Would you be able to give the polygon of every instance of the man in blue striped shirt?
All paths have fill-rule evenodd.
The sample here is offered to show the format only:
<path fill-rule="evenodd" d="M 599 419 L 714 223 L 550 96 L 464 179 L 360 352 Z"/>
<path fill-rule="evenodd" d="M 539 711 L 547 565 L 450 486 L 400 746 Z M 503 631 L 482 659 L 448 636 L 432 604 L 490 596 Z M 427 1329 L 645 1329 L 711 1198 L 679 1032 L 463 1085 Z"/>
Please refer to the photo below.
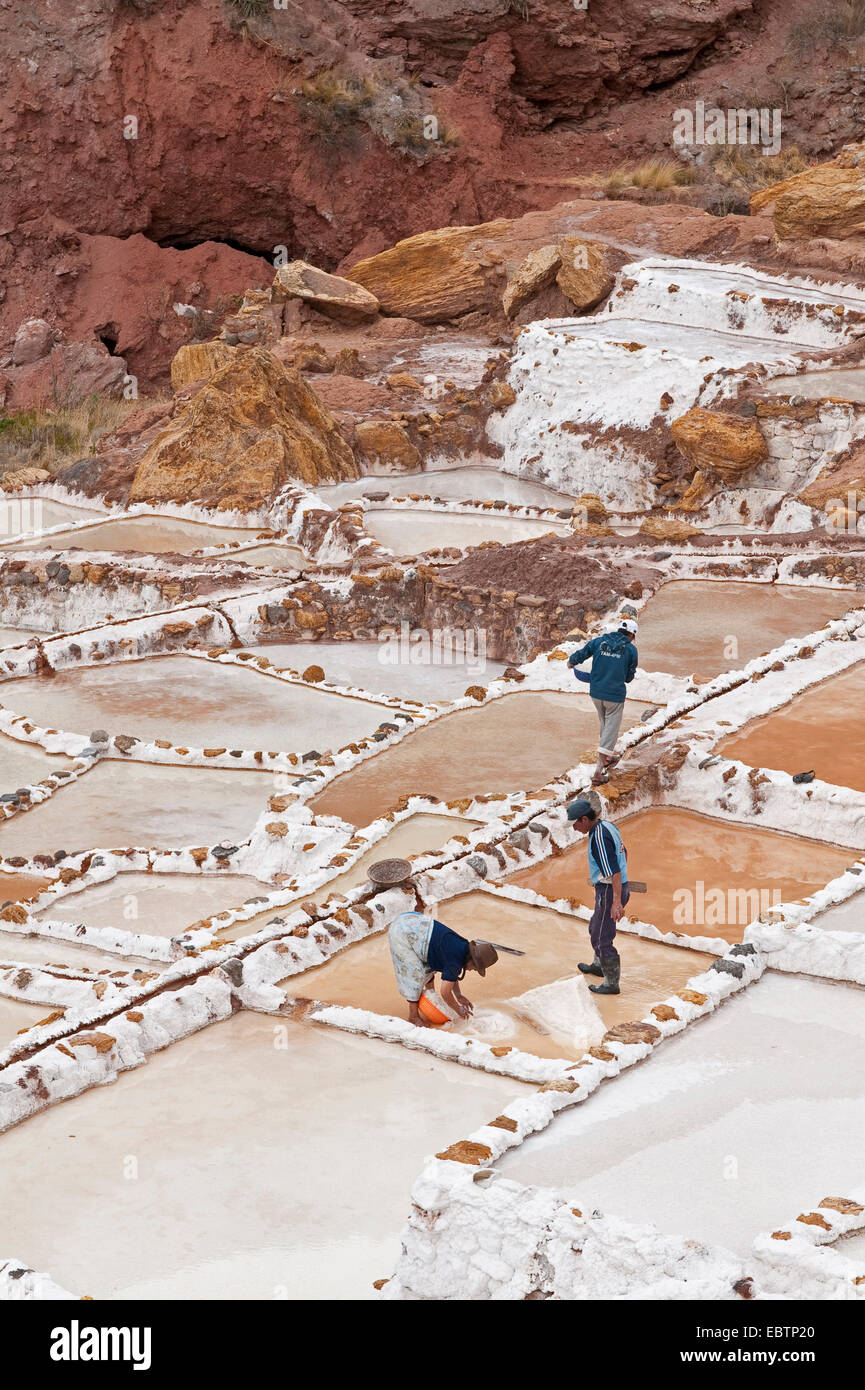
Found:
<path fill-rule="evenodd" d="M 603 984 L 588 986 L 596 994 L 620 994 L 620 958 L 614 944 L 617 926 L 630 896 L 627 869 L 627 854 L 621 835 L 613 824 L 599 817 L 589 800 L 579 799 L 568 805 L 567 814 L 576 832 L 588 835 L 588 860 L 590 880 L 595 890 L 595 905 L 588 932 L 595 955 L 591 964 L 579 963 L 579 968 L 583 973 L 603 977 Z"/>

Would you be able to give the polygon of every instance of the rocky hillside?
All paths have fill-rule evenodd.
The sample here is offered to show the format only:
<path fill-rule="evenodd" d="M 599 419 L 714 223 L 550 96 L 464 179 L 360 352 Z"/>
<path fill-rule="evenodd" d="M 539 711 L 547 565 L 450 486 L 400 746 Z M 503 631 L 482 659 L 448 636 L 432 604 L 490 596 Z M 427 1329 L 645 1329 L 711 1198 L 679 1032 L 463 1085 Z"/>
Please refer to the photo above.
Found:
<path fill-rule="evenodd" d="M 244 293 L 271 285 L 274 265 L 298 259 L 342 273 L 429 229 L 472 226 L 580 200 L 609 227 L 624 203 L 659 203 L 684 225 L 673 251 L 684 253 L 692 211 L 711 210 L 716 234 L 697 237 L 718 257 L 743 240 L 723 213 L 747 214 L 749 194 L 855 138 L 864 67 L 856 60 L 865 20 L 852 0 L 667 0 L 649 9 L 635 0 L 592 0 L 585 11 L 568 0 L 438 0 L 437 4 L 362 0 L 289 0 L 278 10 L 267 0 L 78 0 L 71 6 L 38 0 L 3 10 L 6 98 L 0 116 L 0 177 L 4 188 L 0 249 L 0 405 L 14 411 L 39 401 L 49 378 L 55 405 L 77 371 L 80 394 L 130 372 L 141 395 L 166 387 L 171 359 L 182 343 L 210 339 L 240 310 Z M 784 111 L 784 150 L 778 166 L 746 151 L 741 160 L 706 151 L 670 161 L 673 112 L 698 100 L 726 105 L 766 105 Z M 12 346 L 22 324 L 34 318 L 48 324 L 51 370 L 18 360 Z M 653 241 L 641 221 L 624 217 L 628 254 Z M 821 257 L 801 250 L 804 266 L 820 268 Z"/>

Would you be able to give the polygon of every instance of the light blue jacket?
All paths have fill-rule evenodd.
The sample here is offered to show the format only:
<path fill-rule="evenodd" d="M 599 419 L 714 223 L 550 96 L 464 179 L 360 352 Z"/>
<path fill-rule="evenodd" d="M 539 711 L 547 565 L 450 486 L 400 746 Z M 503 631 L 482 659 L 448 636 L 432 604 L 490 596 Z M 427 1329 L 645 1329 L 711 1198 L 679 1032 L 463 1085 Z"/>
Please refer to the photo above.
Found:
<path fill-rule="evenodd" d="M 590 879 L 593 885 L 603 878 L 610 878 L 616 873 L 620 873 L 623 885 L 628 882 L 627 865 L 627 853 L 620 832 L 610 821 L 598 820 L 593 825 L 588 837 L 588 859 Z"/>

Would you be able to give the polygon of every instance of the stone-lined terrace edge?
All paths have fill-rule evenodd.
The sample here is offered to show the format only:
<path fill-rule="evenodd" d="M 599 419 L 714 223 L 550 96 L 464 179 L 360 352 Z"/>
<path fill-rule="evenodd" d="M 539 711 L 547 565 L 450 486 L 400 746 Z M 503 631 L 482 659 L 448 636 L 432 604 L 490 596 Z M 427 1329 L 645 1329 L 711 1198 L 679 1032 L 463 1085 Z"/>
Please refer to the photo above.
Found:
<path fill-rule="evenodd" d="M 600 1048 L 592 1049 L 577 1067 L 586 1067 L 579 1080 L 554 1080 L 530 1096 L 520 1095 L 492 1120 L 427 1161 L 411 1192 L 411 1212 L 403 1234 L 403 1252 L 392 1280 L 383 1283 L 385 1298 L 447 1297 L 447 1290 L 432 1291 L 436 1283 L 437 1227 L 444 1232 L 465 1213 L 474 1243 L 470 1253 L 468 1239 L 451 1258 L 460 1261 L 462 1296 L 506 1298 L 589 1296 L 581 1265 L 570 1256 L 583 1253 L 585 1236 L 598 1241 L 588 1278 L 610 1275 L 620 1286 L 599 1296 L 633 1295 L 635 1276 L 667 1287 L 664 1297 L 675 1296 L 676 1266 L 685 1263 L 681 1282 L 707 1277 L 720 1256 L 722 1284 L 714 1280 L 713 1291 L 698 1297 L 735 1297 L 734 1284 L 747 1276 L 730 1254 L 664 1234 L 655 1229 L 574 1209 L 556 1189 L 526 1188 L 497 1174 L 494 1165 L 503 1155 L 549 1125 L 557 1114 L 587 1100 L 605 1081 L 647 1058 L 664 1039 L 680 1032 L 762 977 L 766 966 L 753 946 L 739 943 L 663 1004 L 654 1006 L 646 1019 L 609 1029 Z M 539 1246 L 539 1232 L 550 1229 L 552 1215 L 564 1216 L 570 1233 L 559 1250 L 563 1261 L 561 1277 L 555 1270 L 555 1292 L 542 1292 L 543 1278 L 533 1285 L 530 1249 Z M 482 1233 L 493 1208 L 496 1216 L 488 1223 L 498 1231 L 493 1248 L 501 1248 L 503 1230 L 518 1259 L 513 1264 L 489 1253 Z M 607 1246 L 625 1247 L 608 1268 Z M 678 1296 L 695 1296 L 692 1288 Z"/>

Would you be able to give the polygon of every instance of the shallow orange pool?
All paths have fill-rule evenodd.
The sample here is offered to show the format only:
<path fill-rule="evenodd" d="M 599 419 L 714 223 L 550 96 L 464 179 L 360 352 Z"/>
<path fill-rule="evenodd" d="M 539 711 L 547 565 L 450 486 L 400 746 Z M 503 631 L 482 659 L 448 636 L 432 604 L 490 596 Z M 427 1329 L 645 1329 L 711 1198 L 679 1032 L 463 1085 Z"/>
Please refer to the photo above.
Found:
<path fill-rule="evenodd" d="M 719 745 L 718 750 L 751 766 L 775 769 L 792 773 L 813 769 L 821 780 L 865 792 L 865 661 L 795 697 L 787 706 L 754 721 Z"/>
<path fill-rule="evenodd" d="M 586 747 L 597 743 L 598 720 L 588 695 L 526 692 L 505 696 L 481 708 L 458 711 L 408 735 L 403 741 L 340 777 L 310 804 L 316 813 L 337 815 L 354 825 L 366 825 L 392 808 L 402 794 L 428 794 L 445 801 L 479 793 L 499 793 L 539 787 L 577 763 Z M 627 702 L 623 730 L 638 721 L 645 705 L 635 701 Z"/>
<path fill-rule="evenodd" d="M 630 877 L 647 882 L 648 893 L 632 895 L 628 911 L 633 917 L 653 924 L 663 931 L 722 938 L 731 942 L 741 941 L 746 926 L 775 902 L 798 900 L 840 874 L 856 856 L 856 852 L 772 831 L 727 823 L 684 811 L 660 808 L 640 811 L 619 825 L 627 850 Z M 591 907 L 594 898 L 588 880 L 585 837 L 575 837 L 575 846 L 562 855 L 515 874 L 507 881 L 554 899 L 569 897 Z"/>
<path fill-rule="evenodd" d="M 482 892 L 473 892 L 438 905 L 434 915 L 465 938 L 482 937 L 526 952 L 521 958 L 504 953 L 483 979 L 469 974 L 460 987 L 472 1001 L 480 1024 L 489 1012 L 507 1016 L 506 1030 L 492 1038 L 470 1023 L 457 1025 L 457 1031 L 494 1043 L 500 1042 L 544 1057 L 579 1056 L 583 1049 L 568 1048 L 561 1038 L 545 1034 L 521 1018 L 514 1000 L 532 989 L 578 974 L 577 963 L 591 959 L 586 923 L 550 909 L 517 903 Z M 386 931 L 340 952 L 324 965 L 281 981 L 286 993 L 405 1018 L 408 1010 L 396 988 Z M 590 996 L 600 1015 L 601 1031 L 623 1021 L 638 1019 L 651 1007 L 711 965 L 712 956 L 627 936 L 619 939 L 622 962 L 622 993 L 618 996 Z"/>

